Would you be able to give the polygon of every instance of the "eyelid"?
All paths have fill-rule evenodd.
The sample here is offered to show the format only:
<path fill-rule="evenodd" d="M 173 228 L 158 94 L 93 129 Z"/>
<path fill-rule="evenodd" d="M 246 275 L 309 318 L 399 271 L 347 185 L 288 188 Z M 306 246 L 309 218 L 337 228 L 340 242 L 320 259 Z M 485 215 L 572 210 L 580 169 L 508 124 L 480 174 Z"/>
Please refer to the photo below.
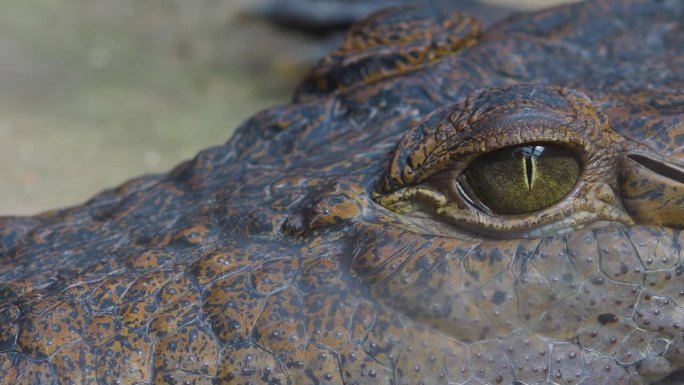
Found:
<path fill-rule="evenodd" d="M 518 85 L 499 89 L 490 89 L 477 92 L 462 103 L 442 108 L 429 114 L 403 137 L 394 151 L 388 171 L 385 175 L 379 190 L 386 193 L 405 186 L 415 185 L 446 169 L 464 168 L 463 163 L 469 163 L 477 156 L 506 147 L 535 142 L 553 143 L 567 146 L 574 150 L 584 164 L 599 167 L 602 160 L 610 158 L 616 147 L 620 146 L 621 138 L 616 136 L 607 122 L 594 107 L 586 96 L 560 87 L 545 87 L 530 85 Z M 497 98 L 520 100 L 519 105 L 487 105 L 495 102 Z M 543 102 L 534 102 L 540 96 Z M 549 99 L 555 100 L 552 104 Z"/>

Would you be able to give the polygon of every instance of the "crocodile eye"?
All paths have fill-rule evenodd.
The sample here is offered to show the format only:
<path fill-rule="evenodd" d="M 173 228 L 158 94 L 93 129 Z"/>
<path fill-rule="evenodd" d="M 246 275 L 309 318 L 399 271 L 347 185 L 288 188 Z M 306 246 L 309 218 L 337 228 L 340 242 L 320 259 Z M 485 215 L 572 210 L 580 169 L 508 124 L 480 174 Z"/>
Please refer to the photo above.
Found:
<path fill-rule="evenodd" d="M 581 163 L 577 156 L 570 150 L 561 146 L 541 143 L 504 148 L 478 157 L 469 165 L 457 179 L 458 190 L 468 202 L 483 211 L 501 215 L 513 215 L 524 214 L 540 210 L 556 203 L 572 191 L 581 173 Z"/>
<path fill-rule="evenodd" d="M 373 195 L 377 203 L 402 217 L 397 219 L 403 227 L 407 221 L 418 231 L 468 238 L 476 233 L 486 237 L 515 238 L 536 238 L 609 222 L 634 223 L 618 199 L 617 161 L 628 144 L 626 139 L 612 129 L 608 118 L 582 93 L 566 88 L 528 84 L 519 84 L 511 86 L 478 90 L 460 103 L 440 108 L 427 115 L 407 132 L 395 148 L 386 173 Z"/>

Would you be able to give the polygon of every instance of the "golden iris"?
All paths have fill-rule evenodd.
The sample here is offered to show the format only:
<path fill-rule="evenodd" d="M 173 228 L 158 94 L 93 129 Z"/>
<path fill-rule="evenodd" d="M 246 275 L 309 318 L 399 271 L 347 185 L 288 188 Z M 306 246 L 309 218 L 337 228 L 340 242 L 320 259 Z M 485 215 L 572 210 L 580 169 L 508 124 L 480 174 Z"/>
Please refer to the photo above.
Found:
<path fill-rule="evenodd" d="M 519 146 L 504 148 L 478 157 L 470 164 L 458 179 L 459 188 L 463 191 L 466 199 L 472 204 L 481 209 L 502 215 L 515 215 L 533 212 L 555 204 L 572 191 L 581 173 L 580 161 L 573 151 L 557 145 L 545 144 L 528 144 Z"/>

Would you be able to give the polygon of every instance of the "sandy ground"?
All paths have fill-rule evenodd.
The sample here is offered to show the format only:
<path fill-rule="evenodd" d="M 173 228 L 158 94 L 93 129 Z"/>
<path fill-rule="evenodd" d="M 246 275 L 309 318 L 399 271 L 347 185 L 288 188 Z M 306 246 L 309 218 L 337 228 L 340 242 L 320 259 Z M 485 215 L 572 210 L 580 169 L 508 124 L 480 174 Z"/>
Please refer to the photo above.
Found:
<path fill-rule="evenodd" d="M 143 173 L 162 172 L 206 147 L 225 142 L 240 123 L 260 109 L 286 102 L 304 67 L 322 54 L 321 42 L 310 37 L 280 30 L 262 21 L 244 17 L 244 8 L 255 4 L 249 0 L 147 0 L 4 0 L 0 20 L 0 215 L 22 215 L 79 203 L 101 190 Z M 560 2 L 556 0 L 494 0 L 529 9 Z"/>

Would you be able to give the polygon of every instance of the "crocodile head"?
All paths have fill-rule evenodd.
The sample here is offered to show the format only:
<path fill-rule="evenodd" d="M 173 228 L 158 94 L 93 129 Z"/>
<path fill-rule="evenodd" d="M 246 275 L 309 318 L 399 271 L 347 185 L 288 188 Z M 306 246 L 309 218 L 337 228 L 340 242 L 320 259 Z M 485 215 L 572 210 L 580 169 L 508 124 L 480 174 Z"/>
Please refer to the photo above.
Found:
<path fill-rule="evenodd" d="M 0 383 L 140 384 L 145 383 L 232 384 L 652 384 L 684 368 L 684 267 L 681 255 L 684 221 L 684 3 L 677 0 L 602 0 L 562 7 L 509 19 L 482 33 L 473 18 L 416 7 L 395 8 L 378 14 L 351 29 L 343 46 L 322 61 L 301 84 L 292 104 L 264 111 L 245 123 L 229 143 L 209 149 L 163 176 L 139 177 L 82 205 L 33 217 L 0 219 Z"/>

